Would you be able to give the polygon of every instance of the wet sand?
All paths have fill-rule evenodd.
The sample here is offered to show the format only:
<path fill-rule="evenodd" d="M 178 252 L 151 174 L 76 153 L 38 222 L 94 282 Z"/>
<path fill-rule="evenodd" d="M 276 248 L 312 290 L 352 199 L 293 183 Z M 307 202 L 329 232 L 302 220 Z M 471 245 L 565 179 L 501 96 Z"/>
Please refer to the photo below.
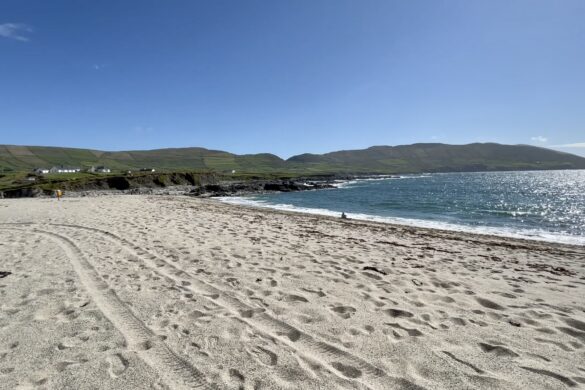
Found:
<path fill-rule="evenodd" d="M 208 389 L 461 389 L 558 389 L 585 386 L 585 247 L 560 245 L 249 208 L 178 196 L 105 196 L 88 198 L 0 200 L 0 388 Z"/>

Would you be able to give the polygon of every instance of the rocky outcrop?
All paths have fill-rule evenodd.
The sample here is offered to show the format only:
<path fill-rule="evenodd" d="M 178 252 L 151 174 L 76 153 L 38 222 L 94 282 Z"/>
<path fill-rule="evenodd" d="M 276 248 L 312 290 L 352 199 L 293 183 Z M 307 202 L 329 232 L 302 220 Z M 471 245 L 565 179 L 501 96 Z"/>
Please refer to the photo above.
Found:
<path fill-rule="evenodd" d="M 265 180 L 256 178 L 251 180 L 231 181 L 220 181 L 226 178 L 212 173 L 156 173 L 158 174 L 139 175 L 109 176 L 78 180 L 45 183 L 10 189 L 0 193 L 0 197 L 13 198 L 47 196 L 53 195 L 54 189 L 60 189 L 64 191 L 66 196 L 92 196 L 110 193 L 141 194 L 184 194 L 192 196 L 205 197 L 230 196 L 255 193 L 303 191 L 329 188 L 333 188 L 332 181 L 340 177 L 326 177 L 302 178 L 294 180 L 286 179 Z"/>
<path fill-rule="evenodd" d="M 55 189 L 65 190 L 66 196 L 73 194 L 90 194 L 100 192 L 145 193 L 150 193 L 162 188 L 180 188 L 187 193 L 192 187 L 216 183 L 219 175 L 212 173 L 176 172 L 174 173 L 165 173 L 93 177 L 74 180 L 61 180 L 43 181 L 0 191 L 0 198 L 36 197 L 46 195 L 52 195 Z"/>
<path fill-rule="evenodd" d="M 211 173 L 196 173 L 190 172 L 180 173 L 162 173 L 142 175 L 111 176 L 89 180 L 77 181 L 71 181 L 62 183 L 62 189 L 68 191 L 114 190 L 126 190 L 152 188 L 160 188 L 178 186 L 196 186 L 216 183 L 218 180 L 218 175 Z"/>
<path fill-rule="evenodd" d="M 199 186 L 192 190 L 188 195 L 202 197 L 210 197 L 227 196 L 242 195 L 254 193 L 277 192 L 287 192 L 313 190 L 321 189 L 334 188 L 333 185 L 327 182 L 311 182 L 287 180 L 251 180 L 253 181 L 233 182 L 227 182 L 216 184 L 211 184 Z"/>
<path fill-rule="evenodd" d="M 0 198 L 16 198 L 33 197 L 37 197 L 43 195 L 43 190 L 39 188 L 35 187 L 27 187 L 23 188 L 20 188 L 2 191 L 0 191 Z"/>

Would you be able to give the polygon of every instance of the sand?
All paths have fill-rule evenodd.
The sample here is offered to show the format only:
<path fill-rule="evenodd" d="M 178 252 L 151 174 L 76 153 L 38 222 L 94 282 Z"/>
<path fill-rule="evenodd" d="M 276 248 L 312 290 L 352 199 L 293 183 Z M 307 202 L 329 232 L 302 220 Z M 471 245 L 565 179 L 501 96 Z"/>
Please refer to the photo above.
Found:
<path fill-rule="evenodd" d="M 0 200 L 0 389 L 98 389 L 347 389 L 561 389 L 585 385 L 585 248 L 255 209 L 178 196 L 107 196 L 90 198 Z"/>

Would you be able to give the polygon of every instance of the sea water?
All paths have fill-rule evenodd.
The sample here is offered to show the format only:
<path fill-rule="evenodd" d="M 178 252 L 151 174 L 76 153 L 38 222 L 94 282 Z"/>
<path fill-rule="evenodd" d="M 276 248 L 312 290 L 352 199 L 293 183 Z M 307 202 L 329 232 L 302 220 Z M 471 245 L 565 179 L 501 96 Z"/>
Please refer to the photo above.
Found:
<path fill-rule="evenodd" d="M 565 170 L 559 171 L 492 172 L 476 173 L 454 173 L 411 175 L 395 177 L 382 176 L 372 178 L 338 182 L 335 189 L 265 194 L 242 197 L 221 198 L 226 202 L 327 215 L 339 216 L 343 211 L 351 218 L 498 235 L 574 244 L 585 245 L 585 170 Z"/>

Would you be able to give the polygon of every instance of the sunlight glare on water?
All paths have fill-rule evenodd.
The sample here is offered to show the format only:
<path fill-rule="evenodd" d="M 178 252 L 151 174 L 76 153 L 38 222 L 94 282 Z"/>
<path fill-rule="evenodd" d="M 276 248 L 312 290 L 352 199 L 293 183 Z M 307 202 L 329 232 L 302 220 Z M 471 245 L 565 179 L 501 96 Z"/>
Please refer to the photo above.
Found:
<path fill-rule="evenodd" d="M 267 207 L 334 215 L 345 211 L 351 217 L 423 226 L 444 228 L 578 244 L 585 244 L 585 170 L 565 171 L 492 172 L 480 173 L 454 173 L 423 175 L 405 175 L 400 178 L 383 178 L 376 180 L 355 180 L 340 184 L 338 189 L 304 192 L 267 194 L 234 199 L 228 201 L 252 204 Z"/>

